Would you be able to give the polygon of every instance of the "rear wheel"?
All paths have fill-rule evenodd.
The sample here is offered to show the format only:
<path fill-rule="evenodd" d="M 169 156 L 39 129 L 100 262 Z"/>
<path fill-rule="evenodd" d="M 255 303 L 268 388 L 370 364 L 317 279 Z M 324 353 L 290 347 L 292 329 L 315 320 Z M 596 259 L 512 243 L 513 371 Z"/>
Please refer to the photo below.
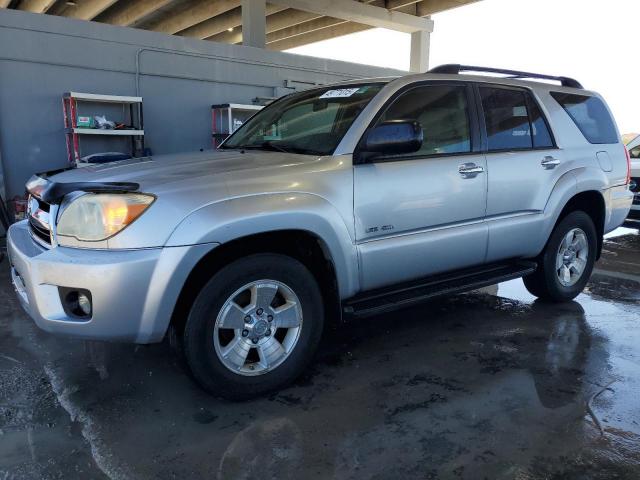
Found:
<path fill-rule="evenodd" d="M 282 387 L 293 381 L 309 363 L 318 345 L 323 327 L 323 309 L 320 291 L 313 275 L 297 260 L 283 255 L 269 254 L 256 254 L 233 262 L 216 273 L 199 294 L 188 317 L 184 333 L 184 351 L 187 362 L 196 380 L 212 394 L 232 399 L 244 399 Z"/>
<path fill-rule="evenodd" d="M 590 277 L 593 267 L 597 250 L 597 236 L 595 227 L 590 216 L 581 211 L 576 211 L 569 214 L 556 225 L 544 250 L 539 258 L 538 268 L 534 273 L 523 278 L 524 283 L 528 291 L 541 299 L 558 302 L 572 300 L 583 290 Z"/>

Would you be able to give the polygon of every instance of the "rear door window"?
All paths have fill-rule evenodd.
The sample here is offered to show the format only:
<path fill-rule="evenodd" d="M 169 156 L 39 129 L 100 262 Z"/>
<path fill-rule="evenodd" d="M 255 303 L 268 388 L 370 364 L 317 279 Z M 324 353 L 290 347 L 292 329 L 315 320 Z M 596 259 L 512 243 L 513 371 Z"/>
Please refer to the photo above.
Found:
<path fill-rule="evenodd" d="M 609 144 L 618 143 L 618 137 L 614 123 L 606 107 L 600 98 L 591 96 L 582 95 L 557 92 L 551 92 L 551 96 L 561 105 L 588 141 L 593 144 Z"/>
<path fill-rule="evenodd" d="M 488 147 L 488 151 L 520 150 L 538 148 L 552 148 L 554 143 L 546 121 L 536 102 L 527 91 L 516 89 L 493 87 L 479 87 L 484 113 Z"/>
<path fill-rule="evenodd" d="M 533 148 L 550 148 L 554 146 L 554 143 L 547 123 L 538 105 L 528 92 L 524 94 L 528 97 L 527 102 L 531 126 Z"/>

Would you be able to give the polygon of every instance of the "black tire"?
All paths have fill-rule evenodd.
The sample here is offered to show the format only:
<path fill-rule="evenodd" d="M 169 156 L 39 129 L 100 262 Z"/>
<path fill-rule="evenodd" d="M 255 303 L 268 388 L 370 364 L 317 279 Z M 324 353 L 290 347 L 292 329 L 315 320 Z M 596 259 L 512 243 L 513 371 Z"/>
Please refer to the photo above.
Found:
<path fill-rule="evenodd" d="M 319 343 L 323 331 L 324 315 L 322 297 L 317 283 L 313 275 L 302 263 L 288 256 L 276 254 L 255 254 L 235 261 L 219 270 L 200 291 L 190 311 L 183 334 L 183 345 L 186 361 L 196 381 L 211 394 L 233 400 L 248 399 L 283 387 L 294 381 L 311 361 Z M 216 353 L 213 340 L 217 316 L 225 303 L 234 292 L 248 283 L 262 279 L 268 279 L 281 282 L 293 290 L 299 300 L 302 311 L 303 320 L 297 342 L 285 360 L 272 370 L 258 376 L 245 376 L 232 371 L 224 365 Z"/>
<path fill-rule="evenodd" d="M 523 277 L 524 285 L 531 294 L 545 301 L 558 302 L 566 302 L 572 300 L 583 291 L 591 275 L 595 261 L 598 243 L 596 229 L 590 216 L 582 211 L 575 211 L 570 213 L 556 225 L 550 237 L 544 250 L 538 258 L 538 268 L 533 274 Z M 561 285 L 556 269 L 556 257 L 562 241 L 566 234 L 574 228 L 580 228 L 585 234 L 588 245 L 588 255 L 585 268 L 579 280 L 572 286 Z"/>

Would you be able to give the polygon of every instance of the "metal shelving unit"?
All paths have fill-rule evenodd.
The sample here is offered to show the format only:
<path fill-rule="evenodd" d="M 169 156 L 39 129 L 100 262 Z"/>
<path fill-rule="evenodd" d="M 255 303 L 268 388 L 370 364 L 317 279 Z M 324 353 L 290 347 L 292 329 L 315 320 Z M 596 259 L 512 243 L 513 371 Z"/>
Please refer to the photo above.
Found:
<path fill-rule="evenodd" d="M 228 103 L 226 104 L 216 104 L 212 105 L 212 141 L 214 149 L 218 147 L 223 141 L 249 118 L 264 107 L 259 105 L 251 105 Z"/>
<path fill-rule="evenodd" d="M 81 160 L 80 136 L 91 135 L 131 137 L 131 155 L 135 156 L 136 152 L 142 152 L 144 148 L 144 136 L 142 102 L 142 97 L 108 95 L 74 92 L 69 92 L 64 94 L 62 99 L 66 142 L 69 163 L 76 164 Z M 122 105 L 124 117 L 128 109 L 128 124 L 135 127 L 131 129 L 103 129 L 78 127 L 79 103 L 98 103 Z"/>

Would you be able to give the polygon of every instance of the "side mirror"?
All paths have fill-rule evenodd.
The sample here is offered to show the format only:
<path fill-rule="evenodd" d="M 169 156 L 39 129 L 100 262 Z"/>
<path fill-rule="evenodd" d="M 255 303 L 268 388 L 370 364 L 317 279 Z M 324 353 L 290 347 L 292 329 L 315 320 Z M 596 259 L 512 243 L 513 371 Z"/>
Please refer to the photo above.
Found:
<path fill-rule="evenodd" d="M 369 157 L 373 154 L 380 155 L 396 155 L 416 152 L 421 148 L 423 141 L 423 131 L 420 123 L 416 121 L 396 120 L 385 122 L 369 130 L 366 134 L 361 144 L 360 151 Z"/>

